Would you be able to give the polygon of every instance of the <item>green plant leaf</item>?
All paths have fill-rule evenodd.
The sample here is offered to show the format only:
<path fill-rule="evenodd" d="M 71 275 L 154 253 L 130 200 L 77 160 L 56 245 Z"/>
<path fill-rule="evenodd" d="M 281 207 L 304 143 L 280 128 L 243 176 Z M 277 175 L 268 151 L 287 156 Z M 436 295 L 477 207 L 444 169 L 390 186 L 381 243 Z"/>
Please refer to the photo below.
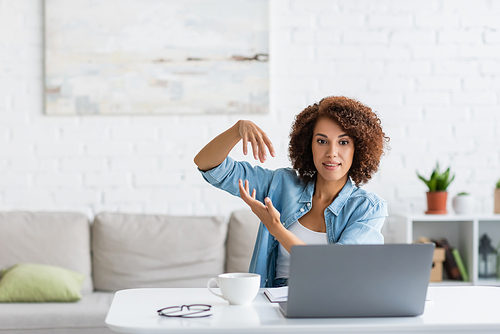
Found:
<path fill-rule="evenodd" d="M 422 175 L 420 175 L 417 170 L 417 175 L 428 187 L 430 192 L 439 191 L 446 191 L 447 188 L 454 179 L 455 175 L 450 178 L 450 166 L 442 174 L 440 171 L 439 163 L 436 163 L 436 166 L 432 172 L 429 180 L 425 179 Z"/>
<path fill-rule="evenodd" d="M 432 192 L 437 191 L 437 179 L 434 178 L 429 181 L 429 191 Z"/>
<path fill-rule="evenodd" d="M 430 179 L 435 179 L 439 174 L 438 169 L 434 169 L 430 177 Z M 436 168 L 438 168 L 437 166 Z"/>
<path fill-rule="evenodd" d="M 436 191 L 442 191 L 446 190 L 446 185 L 448 181 L 449 173 L 449 167 L 444 173 L 439 175 L 436 177 L 437 181 Z"/>
<path fill-rule="evenodd" d="M 431 189 L 431 185 L 430 180 L 425 179 L 423 176 L 418 173 L 418 172 L 417 170 L 417 175 L 419 179 L 423 181 L 429 189 L 429 191 L 433 191 Z"/>
<path fill-rule="evenodd" d="M 453 177 L 447 182 L 446 183 L 444 186 L 443 191 L 445 191 L 454 179 L 455 177 L 455 175 L 453 175 Z"/>

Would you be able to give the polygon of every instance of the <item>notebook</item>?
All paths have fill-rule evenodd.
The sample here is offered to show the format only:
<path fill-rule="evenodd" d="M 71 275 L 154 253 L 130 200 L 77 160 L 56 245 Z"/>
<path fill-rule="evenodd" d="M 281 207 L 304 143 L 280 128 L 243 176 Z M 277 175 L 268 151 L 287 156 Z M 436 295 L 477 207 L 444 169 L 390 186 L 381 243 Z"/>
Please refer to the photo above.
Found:
<path fill-rule="evenodd" d="M 317 317 L 392 317 L 417 316 L 423 313 L 435 244 L 425 244 L 348 245 L 314 245 L 294 246 L 291 250 L 288 301 L 279 303 L 281 310 L 286 317 L 296 318 Z"/>
<path fill-rule="evenodd" d="M 283 286 L 285 287 L 269 288 L 264 290 L 264 294 L 268 299 L 271 303 L 282 302 L 287 301 L 288 293 L 288 286 Z"/>

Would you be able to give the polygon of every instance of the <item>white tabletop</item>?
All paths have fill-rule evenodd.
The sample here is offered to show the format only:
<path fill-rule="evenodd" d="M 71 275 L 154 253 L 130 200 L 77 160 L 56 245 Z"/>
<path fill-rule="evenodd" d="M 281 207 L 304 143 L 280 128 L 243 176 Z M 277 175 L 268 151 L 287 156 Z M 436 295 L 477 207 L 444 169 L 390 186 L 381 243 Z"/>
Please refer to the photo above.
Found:
<path fill-rule="evenodd" d="M 390 318 L 339 318 L 317 319 L 289 319 L 284 317 L 276 304 L 270 303 L 264 295 L 262 289 L 253 302 L 246 306 L 234 306 L 211 294 L 208 290 L 203 288 L 189 289 L 177 288 L 173 289 L 161 288 L 121 290 L 116 293 L 105 322 L 114 331 L 125 333 L 275 333 L 324 333 L 328 332 L 343 333 L 396 333 L 400 332 L 411 333 L 500 333 L 500 287 L 468 286 L 448 286 L 444 287 L 429 287 L 423 316 L 414 317 Z M 212 316 L 207 318 L 189 319 L 160 317 L 156 310 L 169 306 L 202 303 L 212 305 Z"/>

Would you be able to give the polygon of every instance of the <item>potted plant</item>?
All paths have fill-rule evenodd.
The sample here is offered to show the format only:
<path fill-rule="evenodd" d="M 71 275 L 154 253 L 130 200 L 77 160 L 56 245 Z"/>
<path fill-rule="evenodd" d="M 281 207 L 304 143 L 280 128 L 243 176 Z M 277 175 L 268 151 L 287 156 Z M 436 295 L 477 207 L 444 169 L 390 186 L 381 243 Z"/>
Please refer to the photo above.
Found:
<path fill-rule="evenodd" d="M 465 192 L 462 192 L 456 195 L 452 200 L 452 204 L 454 211 L 458 214 L 469 214 L 474 212 L 474 199 L 469 193 Z"/>
<path fill-rule="evenodd" d="M 428 186 L 429 190 L 426 194 L 427 194 L 427 203 L 428 209 L 425 214 L 446 214 L 447 212 L 446 208 L 447 200 L 447 189 L 450 184 L 454 179 L 456 175 L 450 176 L 450 168 L 443 172 L 441 172 L 439 167 L 439 163 L 437 163 L 429 179 L 426 179 L 417 172 L 417 176 Z"/>
<path fill-rule="evenodd" d="M 500 213 L 500 179 L 499 179 L 496 185 L 496 187 L 494 195 L 495 200 L 494 209 L 494 213 Z"/>

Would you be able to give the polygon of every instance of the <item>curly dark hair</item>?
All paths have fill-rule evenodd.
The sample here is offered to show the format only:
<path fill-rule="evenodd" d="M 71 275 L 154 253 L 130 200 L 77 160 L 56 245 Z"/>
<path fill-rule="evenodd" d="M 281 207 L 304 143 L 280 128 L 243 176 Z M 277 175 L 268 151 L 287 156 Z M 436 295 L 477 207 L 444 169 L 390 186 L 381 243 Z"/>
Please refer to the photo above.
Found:
<path fill-rule="evenodd" d="M 314 165 L 312 150 L 313 131 L 317 122 L 320 118 L 328 118 L 338 123 L 343 129 L 354 141 L 354 154 L 352 164 L 348 174 L 357 186 L 367 183 L 378 169 L 380 159 L 385 149 L 389 149 L 388 144 L 390 138 L 386 136 L 381 127 L 381 121 L 372 109 L 358 101 L 342 96 L 331 96 L 324 98 L 319 102 L 309 106 L 296 116 L 290 132 L 289 155 L 293 167 L 298 173 L 300 178 L 306 182 L 312 181 L 316 177 L 317 171 Z"/>

